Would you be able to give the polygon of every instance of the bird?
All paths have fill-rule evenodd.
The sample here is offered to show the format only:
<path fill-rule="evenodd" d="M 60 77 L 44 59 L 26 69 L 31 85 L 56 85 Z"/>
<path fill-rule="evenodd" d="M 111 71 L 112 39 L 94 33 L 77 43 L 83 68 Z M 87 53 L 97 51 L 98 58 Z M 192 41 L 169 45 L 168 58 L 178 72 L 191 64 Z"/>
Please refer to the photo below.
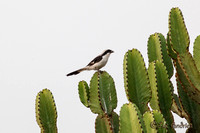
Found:
<path fill-rule="evenodd" d="M 96 70 L 98 71 L 107 64 L 108 59 L 111 53 L 115 52 L 109 49 L 106 50 L 105 49 L 102 53 L 102 54 L 99 55 L 95 58 L 86 66 L 82 68 L 72 72 L 66 75 L 67 76 L 76 75 L 83 71 L 88 70 Z"/>

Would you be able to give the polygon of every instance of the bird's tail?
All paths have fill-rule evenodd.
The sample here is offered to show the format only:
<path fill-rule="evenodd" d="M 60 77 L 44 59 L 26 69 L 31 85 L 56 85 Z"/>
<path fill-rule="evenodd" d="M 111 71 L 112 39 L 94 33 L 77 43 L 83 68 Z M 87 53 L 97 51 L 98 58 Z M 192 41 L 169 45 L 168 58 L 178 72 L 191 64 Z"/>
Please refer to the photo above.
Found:
<path fill-rule="evenodd" d="M 67 76 L 76 75 L 85 70 L 87 70 L 87 68 L 81 68 L 81 69 L 74 71 L 66 75 Z"/>

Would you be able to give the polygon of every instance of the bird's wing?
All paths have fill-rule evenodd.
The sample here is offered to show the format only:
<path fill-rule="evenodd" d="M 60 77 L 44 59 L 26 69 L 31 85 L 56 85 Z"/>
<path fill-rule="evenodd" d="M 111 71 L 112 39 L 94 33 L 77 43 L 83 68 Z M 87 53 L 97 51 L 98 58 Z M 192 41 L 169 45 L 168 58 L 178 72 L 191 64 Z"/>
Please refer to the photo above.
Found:
<path fill-rule="evenodd" d="M 103 56 L 98 56 L 92 60 L 87 66 L 91 66 L 96 63 L 100 61 L 101 61 L 102 57 Z"/>

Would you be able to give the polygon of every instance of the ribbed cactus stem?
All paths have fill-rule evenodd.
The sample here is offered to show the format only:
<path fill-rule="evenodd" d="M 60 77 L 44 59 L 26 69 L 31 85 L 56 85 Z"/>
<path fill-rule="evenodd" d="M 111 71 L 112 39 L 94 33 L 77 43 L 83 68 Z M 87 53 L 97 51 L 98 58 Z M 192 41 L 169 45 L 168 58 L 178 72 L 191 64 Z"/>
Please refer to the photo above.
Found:
<path fill-rule="evenodd" d="M 46 89 L 43 89 L 43 90 L 39 92 L 36 98 L 36 108 L 35 106 L 36 112 L 36 119 L 38 124 L 41 129 L 41 132 L 44 133 L 57 133 L 57 124 L 56 126 L 57 120 L 57 113 L 54 99 L 52 94 L 50 90 Z"/>

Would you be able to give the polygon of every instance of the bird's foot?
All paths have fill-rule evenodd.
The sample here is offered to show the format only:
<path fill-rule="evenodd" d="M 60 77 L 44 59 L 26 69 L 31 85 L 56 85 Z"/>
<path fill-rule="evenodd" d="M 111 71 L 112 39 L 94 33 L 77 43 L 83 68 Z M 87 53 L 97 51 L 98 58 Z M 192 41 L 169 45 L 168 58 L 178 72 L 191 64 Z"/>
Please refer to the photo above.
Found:
<path fill-rule="evenodd" d="M 102 74 L 103 72 L 104 71 L 98 70 L 97 71 L 98 73 Z"/>

